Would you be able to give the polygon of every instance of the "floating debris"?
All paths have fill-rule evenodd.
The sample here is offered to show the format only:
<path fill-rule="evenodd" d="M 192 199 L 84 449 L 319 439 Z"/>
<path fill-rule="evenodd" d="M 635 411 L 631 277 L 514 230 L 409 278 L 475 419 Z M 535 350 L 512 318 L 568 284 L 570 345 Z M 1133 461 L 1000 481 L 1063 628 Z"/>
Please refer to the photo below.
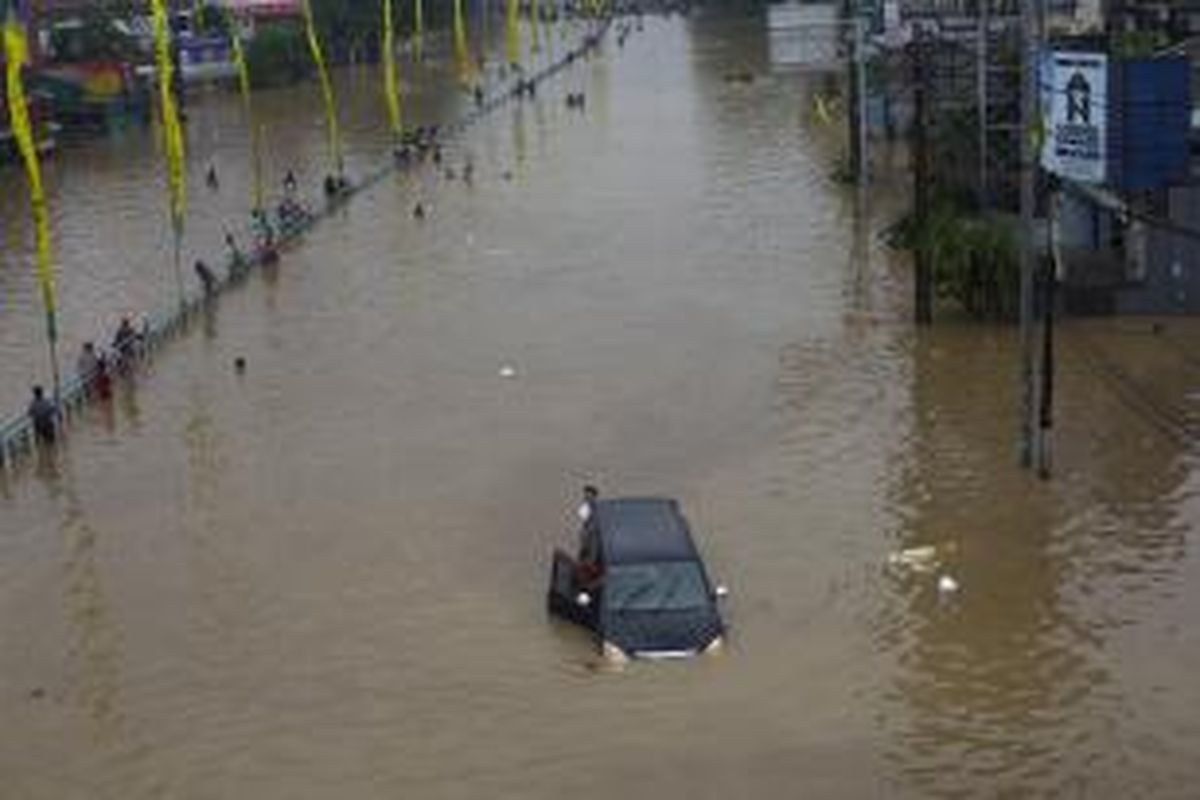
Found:
<path fill-rule="evenodd" d="M 892 567 L 910 570 L 919 573 L 928 573 L 934 571 L 938 565 L 938 557 L 937 548 L 932 545 L 924 545 L 900 550 L 889 554 L 887 560 L 888 565 Z"/>
<path fill-rule="evenodd" d="M 956 593 L 960 588 L 960 583 L 951 576 L 947 574 L 942 574 L 938 580 L 937 588 L 940 595 L 946 595 Z"/>

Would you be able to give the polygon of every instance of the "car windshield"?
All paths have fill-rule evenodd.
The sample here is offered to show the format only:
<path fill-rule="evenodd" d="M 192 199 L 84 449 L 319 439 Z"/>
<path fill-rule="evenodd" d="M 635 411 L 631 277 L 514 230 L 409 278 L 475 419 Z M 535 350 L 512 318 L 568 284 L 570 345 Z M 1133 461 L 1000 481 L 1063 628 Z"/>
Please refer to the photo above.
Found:
<path fill-rule="evenodd" d="M 679 610 L 703 607 L 709 603 L 706 586 L 701 570 L 695 562 L 685 561 L 622 565 L 610 568 L 606 578 L 605 601 L 609 609 L 615 611 L 642 611 Z"/>

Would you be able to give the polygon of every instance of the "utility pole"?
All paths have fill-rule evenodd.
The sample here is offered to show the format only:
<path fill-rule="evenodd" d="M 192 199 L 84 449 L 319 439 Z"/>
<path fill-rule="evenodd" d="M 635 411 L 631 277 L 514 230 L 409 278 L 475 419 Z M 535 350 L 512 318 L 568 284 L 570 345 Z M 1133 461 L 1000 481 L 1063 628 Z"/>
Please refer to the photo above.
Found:
<path fill-rule="evenodd" d="M 860 187 L 865 187 L 869 178 L 869 167 L 867 134 L 866 89 L 866 31 L 859 0 L 843 0 L 841 8 L 841 27 L 849 43 L 846 78 L 847 86 L 847 135 L 849 155 L 849 167 Z"/>
<path fill-rule="evenodd" d="M 1037 466 L 1039 477 L 1046 479 L 1050 478 L 1052 461 L 1051 455 L 1053 420 L 1053 404 L 1055 381 L 1054 333 L 1056 292 L 1061 270 L 1059 215 L 1061 196 L 1056 181 L 1050 193 L 1048 209 L 1048 257 L 1043 273 L 1044 278 L 1042 304 L 1043 339 L 1041 356 L 1038 413 L 1039 446 Z"/>
<path fill-rule="evenodd" d="M 979 210 L 982 214 L 989 204 L 987 160 L 988 156 L 988 81 L 987 71 L 988 67 L 990 27 L 989 10 L 990 0 L 979 0 L 979 13 L 977 39 L 977 72 L 978 146 L 978 179 L 979 183 L 978 200 Z"/>
<path fill-rule="evenodd" d="M 866 59 L 866 25 L 861 13 L 855 13 L 853 29 L 855 38 L 855 70 L 857 110 L 857 135 L 858 167 L 857 176 L 859 188 L 866 189 L 869 179 L 869 162 L 867 128 L 868 121 L 867 114 Z"/>
<path fill-rule="evenodd" d="M 1034 235 L 1036 155 L 1032 135 L 1038 112 L 1038 61 L 1040 57 L 1040 19 L 1043 0 L 1027 0 L 1021 4 L 1022 80 L 1020 126 L 1020 255 L 1019 262 L 1020 284 L 1019 292 L 1021 415 L 1020 463 L 1027 469 L 1034 464 L 1039 450 L 1039 429 L 1035 422 L 1034 335 L 1033 331 L 1035 246 Z"/>
<path fill-rule="evenodd" d="M 914 163 L 913 175 L 914 219 L 914 230 L 918 233 L 914 251 L 914 306 L 915 322 L 919 325 L 929 325 L 932 321 L 932 271 L 929 252 L 924 240 L 924 233 L 928 222 L 930 198 L 928 159 L 928 128 L 929 124 L 928 93 L 927 48 L 922 31 L 918 29 L 911 45 L 914 94 L 914 108 L 912 156 Z"/>
<path fill-rule="evenodd" d="M 858 82 L 857 78 L 858 40 L 856 25 L 856 0 L 843 0 L 841 10 L 842 39 L 847 45 L 846 76 L 847 98 L 846 110 L 848 161 L 849 170 L 856 176 L 861 173 L 862 154 L 860 150 L 861 143 L 858 136 L 859 114 Z"/>

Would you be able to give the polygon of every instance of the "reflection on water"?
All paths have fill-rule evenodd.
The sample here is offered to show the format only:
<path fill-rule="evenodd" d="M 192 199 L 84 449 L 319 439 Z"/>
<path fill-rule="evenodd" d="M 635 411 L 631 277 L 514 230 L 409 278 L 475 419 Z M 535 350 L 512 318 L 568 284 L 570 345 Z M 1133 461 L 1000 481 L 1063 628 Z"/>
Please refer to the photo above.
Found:
<path fill-rule="evenodd" d="M 896 508 L 905 510 L 898 545 L 934 545 L 964 589 L 952 598 L 939 598 L 930 576 L 915 576 L 896 585 L 903 604 L 885 611 L 880 624 L 885 646 L 899 665 L 888 701 L 905 721 L 889 755 L 895 766 L 930 794 L 1002 778 L 1005 788 L 1020 795 L 1135 794 L 1156 782 L 1157 758 L 1138 763 L 1112 759 L 1113 752 L 1154 743 L 1153 750 L 1168 754 L 1177 748 L 1160 720 L 1145 726 L 1143 703 L 1152 700 L 1113 651 L 1120 651 L 1125 626 L 1149 624 L 1169 605 L 1180 581 L 1186 528 L 1177 518 L 1180 484 L 1190 478 L 1178 442 L 1156 434 L 1146 418 L 1123 413 L 1088 363 L 1064 358 L 1059 440 L 1068 450 L 1060 454 L 1059 479 L 1048 486 L 1004 466 L 1016 456 L 1008 409 L 1016 407 L 1015 381 L 995 381 L 994 363 L 1011 363 L 1016 337 L 945 326 L 922 336 L 916 343 L 910 440 L 894 482 Z M 1150 375 L 1151 354 L 1140 353 L 1140 391 L 1162 397 L 1172 381 Z M 1076 323 L 1064 330 L 1068 353 L 1111 325 Z M 1113 619 L 1108 604 L 1139 609 L 1136 617 Z M 1121 447 L 1120 438 L 1137 435 L 1141 446 Z M 1086 444 L 1086 455 L 1074 451 L 1077 442 Z"/>
<path fill-rule="evenodd" d="M 67 511 L 62 526 L 65 549 L 63 586 L 66 613 L 74 635 L 66 656 L 65 681 L 91 727 L 97 745 L 102 747 L 120 741 L 126 734 L 126 723 L 120 700 L 120 637 L 114 624 L 98 564 L 98 533 L 88 522 L 72 490 L 66 488 L 63 499 Z"/>
<path fill-rule="evenodd" d="M 391 177 L 361 195 L 243 289 L 79 422 L 66 450 L 47 457 L 37 474 L 0 475 L 0 707 L 0 772 L 14 797 L 148 797 L 595 797 L 655 791 L 664 796 L 1191 796 L 1197 779 L 1200 560 L 1188 545 L 1199 509 L 1195 443 L 1200 385 L 1192 322 L 1074 321 L 1063 326 L 1055 481 L 1043 484 L 1015 469 L 1015 333 L 946 319 L 929 331 L 909 327 L 907 264 L 879 242 L 904 181 L 882 176 L 865 196 L 830 180 L 838 135 L 808 120 L 814 79 L 773 67 L 764 20 L 703 15 L 658 21 L 494 116 L 446 151 L 445 167 L 476 162 L 472 185 L 431 169 Z M 612 491 L 680 497 L 715 578 L 732 586 L 730 650 L 719 659 L 598 671 L 588 638 L 547 618 L 542 607 L 549 550 L 571 540 L 574 502 L 584 481 Z M 59 205 L 67 247 L 93 246 L 91 226 L 145 243 L 161 233 L 159 174 L 136 133 L 58 162 L 56 185 L 84 182 L 138 211 L 126 227 L 73 201 Z M 218 250 L 222 203 L 245 204 L 236 103 L 217 93 L 191 105 L 193 147 L 217 159 L 222 184 L 207 214 Z M 318 105 L 297 102 L 310 88 L 263 94 L 276 173 L 293 163 L 310 185 L 323 147 Z M 105 319 L 160 276 L 162 261 L 119 263 L 103 248 L 72 280 Z M 368 164 L 387 144 L 371 79 L 343 75 L 351 157 Z M 5 374 L 21 379 L 25 318 L 0 321 Z M 439 115 L 464 100 L 430 79 L 414 98 L 418 114 Z M 888 566 L 889 552 L 932 545 L 938 565 L 929 571 Z M 566 109 L 565 94 L 583 91 L 586 110 Z M 6 260 L 0 281 L 25 285 Z M 938 593 L 942 573 L 961 589 Z"/>

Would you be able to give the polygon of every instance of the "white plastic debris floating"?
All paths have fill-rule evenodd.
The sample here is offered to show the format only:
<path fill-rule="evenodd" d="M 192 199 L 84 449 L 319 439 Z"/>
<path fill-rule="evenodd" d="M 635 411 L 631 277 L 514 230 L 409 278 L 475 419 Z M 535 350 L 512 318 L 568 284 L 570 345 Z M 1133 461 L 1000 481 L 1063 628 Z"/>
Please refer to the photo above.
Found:
<path fill-rule="evenodd" d="M 948 574 L 942 574 L 938 580 L 937 588 L 940 595 L 947 595 L 955 593 L 960 589 L 960 583 Z"/>
<path fill-rule="evenodd" d="M 906 569 L 920 573 L 932 572 L 938 565 L 938 557 L 937 548 L 932 545 L 924 545 L 900 550 L 889 554 L 887 560 L 888 565 L 895 568 Z"/>
<path fill-rule="evenodd" d="M 511 379 L 515 378 L 517 375 L 516 367 L 510 363 L 505 363 L 500 367 L 499 374 L 502 378 Z"/>

